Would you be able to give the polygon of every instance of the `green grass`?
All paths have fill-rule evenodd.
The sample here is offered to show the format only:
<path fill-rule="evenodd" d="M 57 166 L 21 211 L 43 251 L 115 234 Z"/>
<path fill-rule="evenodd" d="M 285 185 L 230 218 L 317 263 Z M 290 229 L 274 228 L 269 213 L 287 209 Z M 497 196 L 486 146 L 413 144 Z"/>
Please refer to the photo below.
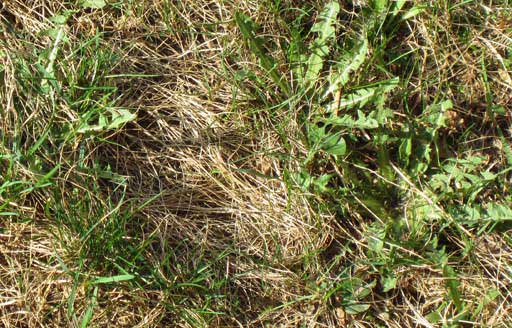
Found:
<path fill-rule="evenodd" d="M 0 125 L 0 274 L 0 319 L 5 326 L 137 327 L 278 326 L 289 327 L 506 327 L 511 320 L 510 283 L 512 198 L 510 194 L 511 154 L 511 111 L 512 5 L 507 1 L 308 1 L 301 3 L 290 1 L 56 1 L 44 4 L 22 0 L 0 4 Z"/>

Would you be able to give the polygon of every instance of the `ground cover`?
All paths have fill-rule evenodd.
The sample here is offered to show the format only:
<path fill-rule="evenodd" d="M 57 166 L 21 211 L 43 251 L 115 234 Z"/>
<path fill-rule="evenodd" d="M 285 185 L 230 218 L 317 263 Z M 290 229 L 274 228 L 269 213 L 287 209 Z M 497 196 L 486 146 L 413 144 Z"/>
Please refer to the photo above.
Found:
<path fill-rule="evenodd" d="M 209 1 L 3 0 L 0 7 L 0 321 L 4 327 L 340 327 L 509 327 L 511 319 L 512 201 L 510 190 L 512 159 L 512 4 L 507 0 L 374 1 Z"/>

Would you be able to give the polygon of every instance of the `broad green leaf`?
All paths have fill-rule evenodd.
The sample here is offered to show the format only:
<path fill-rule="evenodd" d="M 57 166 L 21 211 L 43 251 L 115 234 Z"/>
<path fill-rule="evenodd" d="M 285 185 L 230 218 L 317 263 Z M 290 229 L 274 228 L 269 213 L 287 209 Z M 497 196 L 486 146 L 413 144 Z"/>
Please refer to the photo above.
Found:
<path fill-rule="evenodd" d="M 117 129 L 124 124 L 128 122 L 133 121 L 136 117 L 136 115 L 125 109 L 111 109 L 110 111 L 112 115 L 112 120 L 108 126 L 109 129 Z"/>
<path fill-rule="evenodd" d="M 376 11 L 380 13 L 387 9 L 389 0 L 372 0 L 372 5 L 375 10 Z"/>
<path fill-rule="evenodd" d="M 99 113 L 98 124 L 102 129 L 106 128 L 108 126 L 108 122 L 106 117 L 103 113 Z"/>
<path fill-rule="evenodd" d="M 444 213 L 440 212 L 439 208 L 433 205 L 427 204 L 422 204 L 424 205 L 419 205 L 413 208 L 411 212 L 411 217 L 420 220 L 427 220 L 430 222 L 434 222 L 442 218 Z"/>
<path fill-rule="evenodd" d="M 69 18 L 74 14 L 78 12 L 78 10 L 65 10 L 55 15 L 50 18 L 50 21 L 56 24 L 57 25 L 62 25 L 66 24 Z"/>
<path fill-rule="evenodd" d="M 487 160 L 485 156 L 471 156 L 464 160 L 458 162 L 463 163 L 461 164 L 465 165 L 470 169 L 474 169 L 478 167 L 480 165 L 486 162 L 486 160 Z"/>
<path fill-rule="evenodd" d="M 448 294 L 459 312 L 463 312 L 463 304 L 461 299 L 461 295 L 459 289 L 460 281 L 459 283 L 458 277 L 455 271 L 452 267 L 447 264 L 443 265 L 443 274 L 446 280 L 447 290 L 448 288 Z"/>
<path fill-rule="evenodd" d="M 330 94 L 336 93 L 339 89 L 346 85 L 349 81 L 350 73 L 356 71 L 364 62 L 368 53 L 368 41 L 366 37 L 363 37 L 363 41 L 354 47 L 350 52 L 346 54 L 347 58 L 342 58 L 335 66 L 333 71 L 331 72 L 330 83 L 329 87 L 325 93 L 324 98 Z"/>
<path fill-rule="evenodd" d="M 343 156 L 346 152 L 346 143 L 342 136 L 338 133 L 331 135 L 324 139 L 322 143 L 321 148 L 326 152 L 332 155 L 338 155 Z"/>
<path fill-rule="evenodd" d="M 377 281 L 375 280 L 371 281 L 371 282 L 359 287 L 355 292 L 354 295 L 356 298 L 360 300 L 368 296 L 372 293 L 372 290 L 376 287 L 377 283 Z"/>
<path fill-rule="evenodd" d="M 366 104 L 375 96 L 377 89 L 375 88 L 371 88 L 367 89 L 361 89 L 357 90 L 353 93 L 341 99 L 339 105 L 339 109 L 347 108 L 349 109 L 357 106 L 357 107 L 361 108 Z"/>
<path fill-rule="evenodd" d="M 42 34 L 45 35 L 49 36 L 52 40 L 57 40 L 57 38 L 60 38 L 62 42 L 69 42 L 69 38 L 67 37 L 65 33 L 61 35 L 60 36 L 61 30 L 60 26 L 57 28 L 51 28 L 43 31 Z M 46 51 L 41 53 L 40 58 L 47 60 L 48 56 L 49 56 L 50 52 Z"/>
<path fill-rule="evenodd" d="M 310 174 L 307 171 L 303 170 L 301 172 L 292 174 L 292 178 L 300 188 L 304 191 L 308 190 L 311 185 L 313 181 L 313 179 Z"/>
<path fill-rule="evenodd" d="M 55 40 L 53 40 L 53 45 L 46 59 L 46 67 L 42 68 L 44 72 L 45 78 L 41 82 L 41 88 L 45 93 L 49 93 L 53 84 L 48 81 L 56 83 L 56 79 L 54 75 L 54 65 L 62 43 L 67 41 L 65 29 L 62 25 L 54 31 L 55 35 L 51 37 Z"/>
<path fill-rule="evenodd" d="M 352 315 L 358 314 L 367 311 L 370 307 L 370 305 L 368 304 L 354 303 L 355 304 L 351 304 L 345 305 L 344 310 L 347 314 Z"/>
<path fill-rule="evenodd" d="M 466 205 L 461 209 L 461 210 L 459 215 L 466 220 L 470 222 L 478 222 L 482 217 L 482 209 L 479 207 L 473 207 Z"/>
<path fill-rule="evenodd" d="M 496 179 L 497 177 L 497 175 L 491 172 L 486 171 L 482 171 L 484 172 L 481 172 L 482 177 L 486 180 L 491 181 Z"/>
<path fill-rule="evenodd" d="M 433 174 L 430 179 L 429 184 L 433 191 L 444 191 L 451 190 L 449 186 L 451 180 L 449 175 L 443 174 Z"/>
<path fill-rule="evenodd" d="M 108 111 L 112 117 L 110 119 L 105 115 L 103 113 L 99 113 L 98 118 L 98 124 L 90 124 L 87 122 L 82 123 L 77 130 L 77 134 L 78 133 L 99 132 L 107 130 L 115 130 L 120 128 L 124 124 L 131 121 L 135 120 L 137 116 L 133 113 L 126 109 L 116 108 L 109 108 Z"/>
<path fill-rule="evenodd" d="M 451 100 L 447 100 L 440 103 L 429 106 L 427 110 L 428 115 L 426 116 L 426 120 L 433 126 L 429 130 L 432 136 L 436 133 L 437 129 L 446 126 L 446 120 L 445 111 L 453 108 L 453 104 Z"/>
<path fill-rule="evenodd" d="M 412 139 L 410 138 L 405 138 L 401 140 L 399 147 L 399 157 L 402 162 L 403 162 L 406 168 L 409 164 L 410 157 L 412 153 Z"/>
<path fill-rule="evenodd" d="M 378 236 L 372 235 L 368 237 L 368 243 L 367 241 L 368 247 L 372 252 L 373 252 L 377 254 L 381 253 L 384 247 L 384 241 Z"/>
<path fill-rule="evenodd" d="M 501 295 L 500 291 L 496 289 L 492 288 L 491 289 L 488 293 L 485 298 L 486 298 L 487 303 L 488 303 L 492 301 L 497 298 L 497 297 Z"/>
<path fill-rule="evenodd" d="M 319 127 L 315 124 L 309 124 L 307 125 L 308 131 L 308 138 L 311 145 L 312 146 L 319 143 L 324 139 L 325 135 L 325 127 Z"/>
<path fill-rule="evenodd" d="M 82 7 L 85 8 L 100 9 L 106 6 L 106 4 L 105 0 L 84 0 L 82 3 Z"/>
<path fill-rule="evenodd" d="M 381 108 L 376 111 L 376 115 L 375 117 L 376 119 L 379 123 L 381 125 L 385 124 L 388 120 L 393 118 L 395 114 L 391 109 L 387 108 Z"/>
<path fill-rule="evenodd" d="M 312 27 L 311 31 L 318 33 L 318 37 L 314 40 L 310 46 L 311 54 L 306 65 L 307 69 L 305 77 L 305 84 L 307 88 L 317 81 L 320 71 L 323 67 L 324 59 L 329 52 L 329 41 L 335 38 L 336 35 L 335 30 L 335 24 L 340 8 L 338 2 L 331 1 L 327 4 L 319 15 L 317 22 Z"/>
<path fill-rule="evenodd" d="M 429 143 L 421 143 L 416 147 L 416 151 L 413 157 L 413 163 L 411 169 L 411 173 L 414 175 L 419 175 L 424 173 L 429 167 L 431 160 L 431 155 L 432 149 Z"/>
<path fill-rule="evenodd" d="M 379 97 L 389 92 L 395 88 L 398 84 L 399 80 L 398 78 L 394 78 L 389 80 L 379 82 L 377 86 L 366 88 L 357 89 L 352 93 L 340 99 L 339 104 L 332 104 L 330 110 L 334 109 L 334 106 L 338 106 L 337 110 L 347 108 L 348 109 L 356 107 L 357 108 L 361 108 L 367 104 L 371 101 L 375 104 L 382 100 Z"/>
<path fill-rule="evenodd" d="M 512 220 L 512 209 L 506 205 L 490 203 L 487 208 L 487 214 L 488 218 L 493 220 L 494 221 L 505 221 Z"/>
<path fill-rule="evenodd" d="M 84 133 L 93 132 L 98 132 L 103 130 L 104 129 L 102 126 L 96 125 L 90 125 L 86 123 L 82 123 L 77 130 L 77 133 L 84 134 Z"/>
<path fill-rule="evenodd" d="M 382 279 L 383 291 L 384 293 L 388 292 L 393 289 L 396 288 L 398 279 L 397 280 L 396 276 L 384 276 Z"/>
<path fill-rule="evenodd" d="M 384 241 L 386 237 L 386 233 L 385 229 L 381 225 L 376 224 L 370 225 L 367 230 L 368 234 L 366 238 L 368 239 L 367 240 L 368 249 L 377 255 L 377 256 L 380 255 L 384 248 Z"/>
<path fill-rule="evenodd" d="M 391 181 L 395 181 L 395 171 L 392 169 L 390 157 L 390 150 L 388 149 L 388 145 L 384 142 L 378 146 L 377 162 L 378 164 L 380 174 L 384 176 L 387 179 Z"/>
<path fill-rule="evenodd" d="M 50 18 L 51 19 L 49 20 L 58 25 L 63 25 L 67 22 L 68 18 L 67 16 L 62 15 L 58 14 Z"/>
<path fill-rule="evenodd" d="M 369 129 L 375 129 L 379 127 L 378 123 L 375 119 L 367 117 L 361 112 L 359 117 L 356 121 L 351 115 L 345 115 L 341 117 L 330 118 L 326 119 L 323 119 L 320 121 L 326 124 L 331 124 L 335 126 L 348 127 L 346 128 Z"/>
<path fill-rule="evenodd" d="M 436 310 L 430 313 L 425 316 L 425 319 L 427 319 L 429 323 L 436 324 L 440 322 L 443 318 L 443 317 L 438 310 Z"/>
<path fill-rule="evenodd" d="M 333 176 L 332 174 L 325 174 L 315 179 L 314 184 L 315 189 L 321 193 L 327 192 L 328 191 L 328 187 L 327 186 L 330 180 Z"/>

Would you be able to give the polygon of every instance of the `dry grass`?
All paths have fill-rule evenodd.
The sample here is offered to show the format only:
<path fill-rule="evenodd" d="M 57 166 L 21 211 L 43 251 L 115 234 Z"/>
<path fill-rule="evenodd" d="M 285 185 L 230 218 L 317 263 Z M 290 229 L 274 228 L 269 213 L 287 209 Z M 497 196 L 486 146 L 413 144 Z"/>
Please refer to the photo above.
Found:
<path fill-rule="evenodd" d="M 446 277 L 440 267 L 428 262 L 429 253 L 399 248 L 394 251 L 404 262 L 394 266 L 398 287 L 387 293 L 373 292 L 363 300 L 371 306 L 372 316 L 346 314 L 339 294 L 326 297 L 330 288 L 350 276 L 368 283 L 377 279 L 375 266 L 367 260 L 371 226 L 361 212 L 342 217 L 328 202 L 286 183 L 285 175 L 298 169 L 308 149 L 299 136 L 298 108 L 286 108 L 274 116 L 259 103 L 263 97 L 272 103 L 276 93 L 270 85 L 266 95 L 255 97 L 257 86 L 234 81 L 234 73 L 248 67 L 258 71 L 258 63 L 247 50 L 233 20 L 234 11 L 249 12 L 273 41 L 286 34 L 266 3 L 255 1 L 156 1 L 120 2 L 96 11 L 61 1 L 3 0 L 0 28 L 1 103 L 0 184 L 10 181 L 36 182 L 59 163 L 53 185 L 23 192 L 13 187 L 1 189 L 2 212 L 17 212 L 18 216 L 2 216 L 0 243 L 0 321 L 4 327 L 78 327 L 91 302 L 95 278 L 129 273 L 137 277 L 132 281 L 100 285 L 91 325 L 99 327 L 198 327 L 202 326 L 373 327 L 378 323 L 390 327 L 436 327 L 424 317 L 445 303 L 441 315 L 447 321 L 455 311 L 446 296 Z M 474 4 L 448 11 L 423 14 L 408 22 L 408 34 L 400 42 L 417 51 L 418 67 L 409 84 L 410 99 L 418 99 L 411 107 L 437 100 L 437 94 L 452 96 L 457 114 L 465 123 L 449 133 L 461 135 L 470 121 L 483 126 L 479 131 L 491 140 L 474 143 L 474 132 L 451 151 L 458 157 L 469 147 L 486 147 L 499 137 L 489 132 L 497 125 L 509 130 L 510 114 L 494 120 L 480 103 L 486 99 L 486 90 L 493 90 L 493 103 L 511 111 L 511 74 L 505 61 L 511 46 L 510 5 Z M 461 297 L 476 317 L 473 322 L 460 322 L 462 326 L 506 327 L 511 320 L 510 267 L 512 256 L 507 233 L 475 234 L 473 230 L 468 238 L 475 247 L 458 263 L 450 263 L 459 274 Z M 105 106 L 113 98 L 113 106 L 133 109 L 138 117 L 120 129 L 107 130 L 99 136 L 69 132 L 90 108 Z M 63 91 L 40 91 L 45 82 L 37 65 L 48 66 L 47 53 L 55 43 L 48 31 L 56 26 L 49 19 L 67 9 L 78 9 L 63 27 L 67 38 L 60 46 L 54 74 Z M 490 165 L 507 166 L 504 152 L 493 155 Z M 357 8 L 344 7 L 347 24 L 356 16 Z M 33 156 L 25 156 L 43 135 L 48 134 Z M 496 298 L 482 303 L 492 288 L 499 292 Z M 481 60 L 485 61 L 488 82 L 483 80 Z M 487 10 L 498 12 L 493 18 L 482 18 Z M 287 0 L 283 7 L 301 6 L 296 2 Z M 417 259 L 419 264 L 407 263 L 407 258 Z M 117 88 L 110 95 L 103 88 Z M 313 0 L 307 6 L 321 8 Z M 461 240 L 452 240 L 450 244 L 461 245 Z M 312 197 L 324 206 L 315 206 Z M 98 88 L 88 93 L 86 86 Z M 462 245 L 452 253 L 461 253 Z"/>

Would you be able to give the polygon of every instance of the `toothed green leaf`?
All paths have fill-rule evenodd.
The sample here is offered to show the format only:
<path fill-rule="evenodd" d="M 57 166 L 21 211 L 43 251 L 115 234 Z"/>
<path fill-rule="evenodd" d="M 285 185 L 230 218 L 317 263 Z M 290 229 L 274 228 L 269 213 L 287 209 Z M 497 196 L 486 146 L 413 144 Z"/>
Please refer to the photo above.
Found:
<path fill-rule="evenodd" d="M 324 63 L 324 58 L 329 54 L 329 41 L 335 38 L 336 34 L 335 27 L 336 20 L 340 9 L 338 2 L 329 2 L 324 8 L 324 9 L 319 16 L 316 23 L 315 23 L 310 31 L 318 33 L 317 37 L 310 46 L 311 54 L 306 65 L 307 69 L 305 79 L 305 86 L 310 86 L 318 80 L 319 73 L 322 68 Z"/>

